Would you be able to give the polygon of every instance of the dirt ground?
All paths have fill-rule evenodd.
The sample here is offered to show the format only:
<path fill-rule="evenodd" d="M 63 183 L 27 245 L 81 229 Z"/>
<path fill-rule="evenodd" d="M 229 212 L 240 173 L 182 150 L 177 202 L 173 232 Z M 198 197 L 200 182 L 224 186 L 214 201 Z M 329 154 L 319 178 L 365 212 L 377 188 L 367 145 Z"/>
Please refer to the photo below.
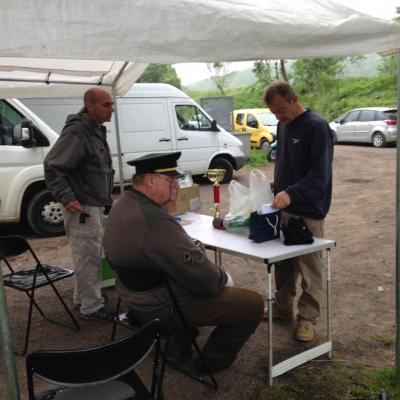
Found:
<path fill-rule="evenodd" d="M 337 245 L 332 252 L 332 304 L 333 358 L 375 367 L 394 363 L 394 345 L 389 343 L 395 332 L 394 284 L 395 280 L 395 197 L 396 175 L 396 148 L 377 149 L 367 146 L 341 146 L 335 146 L 333 199 L 331 210 L 326 220 L 326 238 L 336 239 Z M 219 383 L 219 389 L 214 391 L 170 369 L 167 370 L 164 388 L 167 399 L 187 399 L 198 400 L 206 398 L 215 400 L 230 399 L 256 399 L 265 388 L 267 376 L 267 326 L 264 321 L 242 350 L 232 367 L 216 376 Z M 75 348 L 109 342 L 112 325 L 80 321 L 81 330 L 77 332 L 49 323 L 35 313 L 29 350 L 56 348 Z M 41 259 L 65 266 L 72 266 L 67 240 L 64 236 L 53 238 L 39 239 L 21 226 L 0 226 L 1 234 L 18 233 L 27 235 Z M 263 264 L 256 264 L 242 258 L 223 255 L 223 265 L 233 275 L 237 286 L 247 287 L 266 295 L 266 272 Z M 17 346 L 22 344 L 27 306 L 26 297 L 7 289 L 7 302 L 13 329 L 13 336 Z M 274 352 L 275 362 L 294 354 L 305 347 L 295 341 L 293 334 L 294 327 L 275 324 L 273 334 L 275 345 Z M 63 318 L 63 313 L 47 288 L 37 291 L 38 300 L 52 316 Z M 208 183 L 202 183 L 200 188 L 203 213 L 212 215 L 212 188 Z M 27 399 L 24 357 L 16 357 L 22 399 Z M 68 304 L 72 305 L 72 280 L 64 280 L 57 285 Z M 4 378 L 4 362 L 0 359 L 0 399 L 7 399 Z M 222 185 L 222 214 L 227 213 L 228 205 L 227 185 Z M 324 312 L 314 344 L 323 341 L 325 333 Z M 242 183 L 247 184 L 250 167 L 236 173 L 235 178 Z M 318 360 L 309 362 L 317 372 L 327 361 L 325 356 Z M 146 380 L 149 375 L 150 363 L 145 363 L 140 369 Z M 110 299 L 110 306 L 115 307 L 115 289 L 107 289 Z M 273 164 L 261 169 L 272 179 Z M 289 373 L 276 379 L 277 383 L 284 381 Z M 39 384 L 38 389 L 45 388 L 45 384 Z"/>

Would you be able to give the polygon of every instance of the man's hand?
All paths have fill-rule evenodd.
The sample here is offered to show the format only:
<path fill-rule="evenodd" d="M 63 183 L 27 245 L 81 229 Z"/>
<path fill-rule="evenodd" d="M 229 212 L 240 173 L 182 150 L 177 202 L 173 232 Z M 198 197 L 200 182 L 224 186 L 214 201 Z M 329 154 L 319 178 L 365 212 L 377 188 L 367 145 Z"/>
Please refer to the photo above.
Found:
<path fill-rule="evenodd" d="M 73 201 L 72 201 L 65 206 L 65 208 L 68 212 L 75 213 L 81 213 L 85 211 L 79 202 L 80 201 L 75 200 Z"/>
<path fill-rule="evenodd" d="M 284 191 L 280 191 L 282 192 L 277 193 L 272 203 L 272 207 L 276 208 L 281 209 L 285 208 L 289 206 L 291 202 L 290 196 Z"/>
<path fill-rule="evenodd" d="M 270 188 L 273 194 L 274 190 L 274 182 L 270 182 Z"/>

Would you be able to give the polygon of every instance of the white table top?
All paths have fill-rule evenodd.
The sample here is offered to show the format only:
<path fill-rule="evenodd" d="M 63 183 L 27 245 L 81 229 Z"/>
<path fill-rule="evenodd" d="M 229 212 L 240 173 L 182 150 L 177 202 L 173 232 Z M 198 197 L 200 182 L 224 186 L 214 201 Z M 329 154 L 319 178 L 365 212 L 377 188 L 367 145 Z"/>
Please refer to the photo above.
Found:
<path fill-rule="evenodd" d="M 205 215 L 193 213 L 188 213 L 180 215 L 182 226 L 188 235 L 195 239 L 199 240 L 205 244 L 223 252 L 246 257 L 269 264 L 302 255 L 325 249 L 329 249 L 335 246 L 335 241 L 327 239 L 314 238 L 314 243 L 305 245 L 292 245 L 288 246 L 284 245 L 282 239 L 278 239 L 261 243 L 255 243 L 243 235 L 229 232 L 225 230 L 219 230 L 213 227 L 212 222 L 213 218 Z"/>

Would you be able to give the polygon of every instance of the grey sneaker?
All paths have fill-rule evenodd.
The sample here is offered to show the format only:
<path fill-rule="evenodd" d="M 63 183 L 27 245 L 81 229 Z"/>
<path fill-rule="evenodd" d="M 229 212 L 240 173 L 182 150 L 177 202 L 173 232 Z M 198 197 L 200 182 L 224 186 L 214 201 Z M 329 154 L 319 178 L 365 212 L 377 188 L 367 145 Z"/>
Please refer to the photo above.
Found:
<path fill-rule="evenodd" d="M 93 313 L 89 314 L 84 314 L 80 313 L 80 318 L 82 319 L 94 321 L 105 322 L 111 322 L 114 320 L 115 316 L 113 313 L 109 312 L 103 307 Z"/>
<path fill-rule="evenodd" d="M 79 310 L 80 310 L 81 304 L 79 303 L 74 303 L 73 305 L 74 309 Z M 108 301 L 108 296 L 106 294 L 102 293 L 102 296 L 104 300 L 104 304 L 106 304 Z"/>

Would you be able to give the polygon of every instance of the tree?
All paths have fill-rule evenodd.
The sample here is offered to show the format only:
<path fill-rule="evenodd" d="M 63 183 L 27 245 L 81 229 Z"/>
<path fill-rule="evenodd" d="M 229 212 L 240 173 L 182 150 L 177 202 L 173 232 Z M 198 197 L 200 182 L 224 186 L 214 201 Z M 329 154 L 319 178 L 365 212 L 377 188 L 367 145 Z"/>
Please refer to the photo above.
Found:
<path fill-rule="evenodd" d="M 211 64 L 207 64 L 207 68 L 212 75 L 210 78 L 212 80 L 223 96 L 225 96 L 225 89 L 229 80 L 231 79 L 233 73 L 229 71 L 229 67 L 230 63 L 225 63 L 218 62 Z"/>
<path fill-rule="evenodd" d="M 336 83 L 339 75 L 343 69 L 343 58 L 316 58 L 312 59 L 296 60 L 293 65 L 293 76 L 294 80 L 293 83 L 301 94 L 302 93 L 318 92 L 322 93 L 325 89 L 330 88 Z"/>
<path fill-rule="evenodd" d="M 269 84 L 273 80 L 283 80 L 288 82 L 288 76 L 285 65 L 285 60 L 273 60 L 275 61 L 267 60 L 259 60 L 254 63 L 253 72 L 255 74 L 258 84 L 265 86 Z M 274 74 L 272 73 L 274 68 Z M 271 68 L 273 64 L 273 69 Z"/>
<path fill-rule="evenodd" d="M 176 71 L 171 65 L 163 64 L 150 64 L 143 73 L 138 81 L 140 83 L 167 83 L 172 85 L 178 88 L 181 88 L 181 82 L 179 77 L 177 76 Z"/>
<path fill-rule="evenodd" d="M 382 60 L 382 62 L 378 69 L 381 76 L 388 76 L 393 77 L 395 80 L 397 76 L 397 54 L 391 54 L 393 55 L 384 56 Z"/>
<path fill-rule="evenodd" d="M 257 60 L 259 61 L 255 61 L 254 66 L 252 70 L 257 80 L 257 83 L 263 86 L 265 86 L 269 84 L 273 79 L 272 78 L 272 71 L 270 62 L 267 60 Z"/>

